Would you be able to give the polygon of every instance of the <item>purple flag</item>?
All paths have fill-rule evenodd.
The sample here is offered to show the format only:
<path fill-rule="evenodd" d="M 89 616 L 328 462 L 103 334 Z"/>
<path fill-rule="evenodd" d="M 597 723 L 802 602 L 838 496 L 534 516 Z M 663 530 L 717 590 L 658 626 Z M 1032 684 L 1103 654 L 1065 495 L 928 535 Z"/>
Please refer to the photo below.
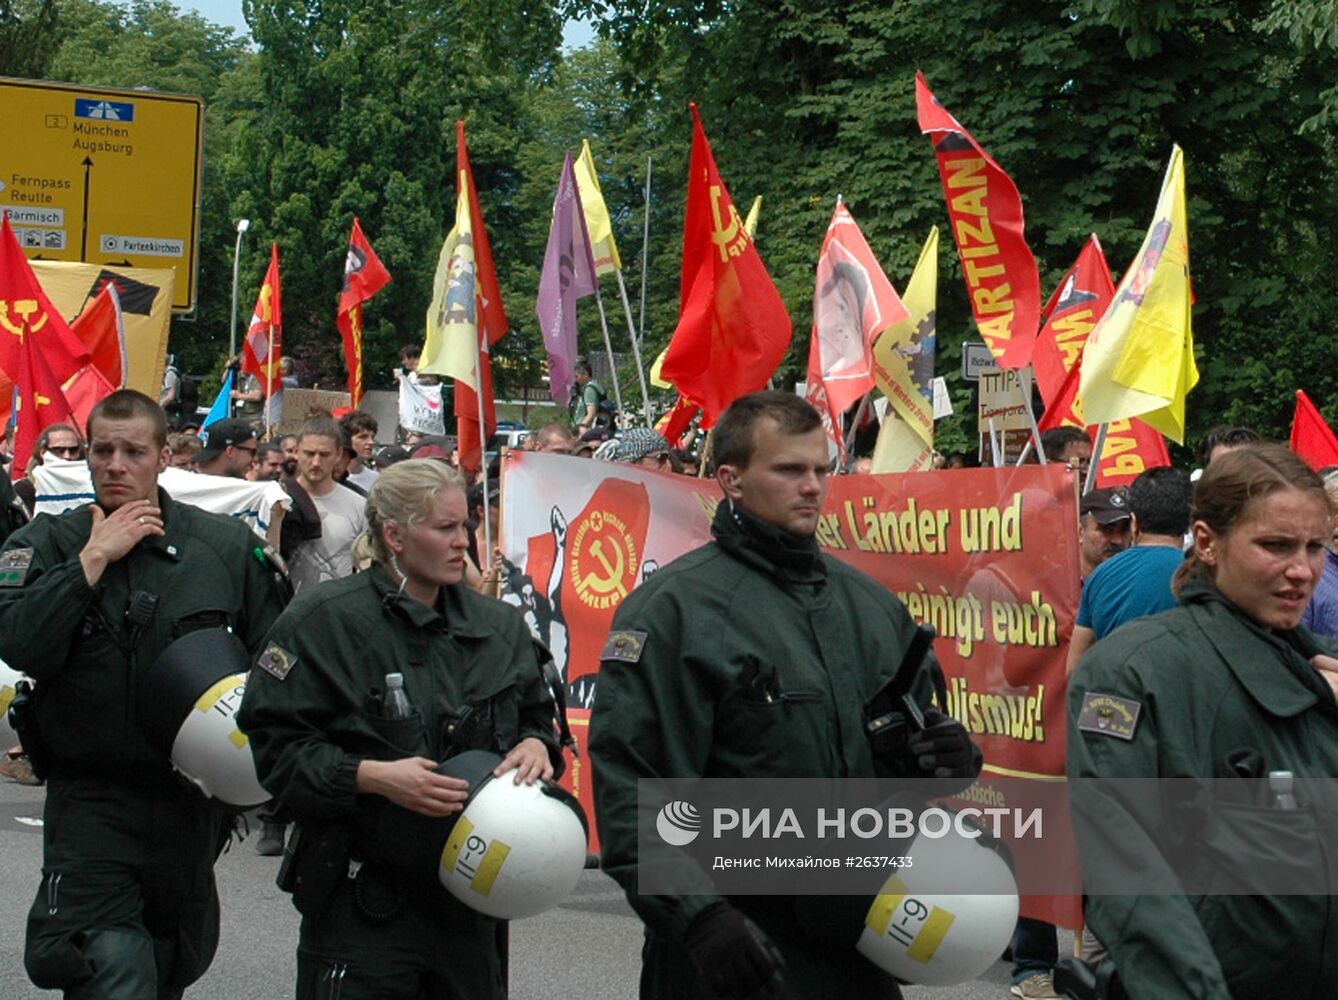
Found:
<path fill-rule="evenodd" d="M 573 364 L 578 354 L 577 339 L 576 304 L 578 299 L 596 293 L 595 267 L 574 173 L 572 158 L 569 152 L 565 159 L 554 202 L 550 233 L 539 283 L 536 310 L 548 358 L 551 395 L 555 402 L 564 407 L 568 404 L 574 379 Z"/>

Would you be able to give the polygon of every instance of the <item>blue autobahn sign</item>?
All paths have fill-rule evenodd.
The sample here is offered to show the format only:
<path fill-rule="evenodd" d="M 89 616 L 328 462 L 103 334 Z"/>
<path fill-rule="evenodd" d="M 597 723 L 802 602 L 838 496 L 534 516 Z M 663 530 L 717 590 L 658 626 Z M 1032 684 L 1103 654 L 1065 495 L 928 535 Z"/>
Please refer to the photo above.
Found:
<path fill-rule="evenodd" d="M 134 119 L 134 104 L 130 102 L 123 102 L 100 99 L 75 98 L 75 118 L 93 119 L 107 121 L 130 122 Z"/>

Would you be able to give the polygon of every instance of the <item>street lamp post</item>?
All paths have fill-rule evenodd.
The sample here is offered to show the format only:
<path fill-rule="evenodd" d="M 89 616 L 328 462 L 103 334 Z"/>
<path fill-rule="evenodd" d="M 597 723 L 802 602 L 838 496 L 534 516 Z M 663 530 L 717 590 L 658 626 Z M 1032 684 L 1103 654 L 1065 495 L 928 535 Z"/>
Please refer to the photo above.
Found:
<path fill-rule="evenodd" d="M 229 363 L 237 356 L 237 319 L 238 301 L 239 263 L 240 251 L 243 235 L 248 229 L 250 224 L 249 219 L 243 218 L 238 221 L 236 229 L 237 233 L 234 255 L 232 282 L 232 296 L 230 320 L 230 338 Z M 232 404 L 230 399 L 228 405 L 228 416 L 232 414 Z"/>

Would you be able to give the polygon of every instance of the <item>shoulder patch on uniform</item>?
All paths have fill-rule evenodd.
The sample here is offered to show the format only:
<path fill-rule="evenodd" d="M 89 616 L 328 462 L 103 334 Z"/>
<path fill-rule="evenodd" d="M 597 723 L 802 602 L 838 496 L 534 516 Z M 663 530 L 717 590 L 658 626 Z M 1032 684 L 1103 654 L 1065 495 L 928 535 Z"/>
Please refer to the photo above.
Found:
<path fill-rule="evenodd" d="M 34 549 L 30 547 L 13 549 L 0 554 L 0 587 L 22 587 L 26 576 L 34 556 Z"/>
<path fill-rule="evenodd" d="M 1077 723 L 1079 730 L 1115 737 L 1128 741 L 1133 740 L 1141 708 L 1141 703 L 1124 697 L 1090 691 L 1085 693 Z"/>
<path fill-rule="evenodd" d="M 621 630 L 611 632 L 600 659 L 636 664 L 640 659 L 648 636 L 648 632 L 633 630 Z"/>
<path fill-rule="evenodd" d="M 298 657 L 275 642 L 270 642 L 256 661 L 256 666 L 270 674 L 280 681 L 284 680 L 298 661 Z"/>

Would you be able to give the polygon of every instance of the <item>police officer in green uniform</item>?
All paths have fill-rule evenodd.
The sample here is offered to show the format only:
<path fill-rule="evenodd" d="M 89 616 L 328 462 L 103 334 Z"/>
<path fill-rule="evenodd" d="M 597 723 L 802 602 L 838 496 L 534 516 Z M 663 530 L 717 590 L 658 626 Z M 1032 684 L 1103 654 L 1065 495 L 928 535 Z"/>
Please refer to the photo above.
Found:
<path fill-rule="evenodd" d="M 714 541 L 658 571 L 621 603 L 604 653 L 592 717 L 590 746 L 603 868 L 621 884 L 647 927 L 640 995 L 647 998 L 778 996 L 801 998 L 897 997 L 896 981 L 847 948 L 817 940 L 799 920 L 791 897 L 723 897 L 713 892 L 708 873 L 700 872 L 701 895 L 644 895 L 638 892 L 637 793 L 638 778 L 853 778 L 929 776 L 975 778 L 981 757 L 961 725 L 926 707 L 927 728 L 910 746 L 873 747 L 865 730 L 866 708 L 898 673 L 916 630 L 901 602 L 874 580 L 820 553 L 814 534 L 827 488 L 828 450 L 819 415 L 808 403 L 788 393 L 763 391 L 740 399 L 720 418 L 712 439 L 718 479 L 725 495 L 712 524 Z"/>
<path fill-rule="evenodd" d="M 1333 829 L 1337 823 L 1332 795 L 1296 808 L 1267 800 L 1267 782 L 1240 783 L 1239 777 L 1289 771 L 1297 779 L 1338 777 L 1338 666 L 1329 644 L 1298 625 L 1323 568 L 1331 508 L 1321 480 L 1296 456 L 1279 444 L 1240 448 L 1214 460 L 1195 488 L 1192 554 L 1175 578 L 1181 607 L 1125 625 L 1091 647 L 1070 681 L 1068 774 L 1080 857 L 1089 885 L 1127 887 L 1129 878 L 1150 879 L 1169 890 L 1162 894 L 1090 895 L 1087 922 L 1112 954 L 1124 991 L 1134 1000 L 1316 1000 L 1334 995 L 1338 976 L 1338 917 L 1331 895 L 1266 894 L 1269 882 L 1332 891 L 1336 878 Z M 1122 794 L 1120 785 L 1093 779 L 1212 779 L 1212 818 L 1207 826 L 1151 792 Z M 1241 876 L 1256 879 L 1263 892 L 1200 895 L 1203 886 L 1238 884 Z M 1182 874 L 1194 880 L 1190 888 L 1176 894 Z"/>
<path fill-rule="evenodd" d="M 89 461 L 97 502 L 56 517 L 40 516 L 5 541 L 0 564 L 0 657 L 35 680 L 36 734 L 23 734 L 30 757 L 47 765 L 43 877 L 28 919 L 25 966 L 34 983 L 80 1000 L 136 1000 L 177 997 L 207 969 L 218 943 L 219 919 L 213 864 L 230 825 L 226 813 L 174 773 L 167 759 L 149 744 L 139 712 L 140 682 L 158 655 L 178 637 L 199 629 L 229 627 L 254 651 L 283 606 L 260 542 L 241 522 L 175 502 L 156 486 L 168 459 L 165 414 L 155 402 L 140 393 L 122 389 L 100 402 L 88 417 Z"/>
<path fill-rule="evenodd" d="M 496 773 L 514 772 L 516 782 L 552 778 L 560 764 L 552 699 L 540 675 L 540 658 L 548 653 L 532 639 L 518 610 L 462 586 L 468 540 L 466 501 L 462 478 L 444 462 L 424 459 L 401 462 L 383 472 L 369 492 L 368 531 L 357 545 L 375 560 L 369 571 L 303 591 L 276 623 L 249 682 L 238 721 L 251 740 L 261 781 L 295 817 L 300 829 L 289 886 L 301 915 L 296 995 L 301 1000 L 379 998 L 483 1000 L 505 997 L 498 922 L 466 908 L 437 883 L 432 866 L 409 866 L 410 844 L 400 838 L 406 819 L 450 817 L 461 809 L 466 783 L 434 772 L 437 763 L 463 750 L 489 750 L 505 756 Z M 410 709 L 397 711 L 388 695 L 388 674 L 401 674 Z"/>

